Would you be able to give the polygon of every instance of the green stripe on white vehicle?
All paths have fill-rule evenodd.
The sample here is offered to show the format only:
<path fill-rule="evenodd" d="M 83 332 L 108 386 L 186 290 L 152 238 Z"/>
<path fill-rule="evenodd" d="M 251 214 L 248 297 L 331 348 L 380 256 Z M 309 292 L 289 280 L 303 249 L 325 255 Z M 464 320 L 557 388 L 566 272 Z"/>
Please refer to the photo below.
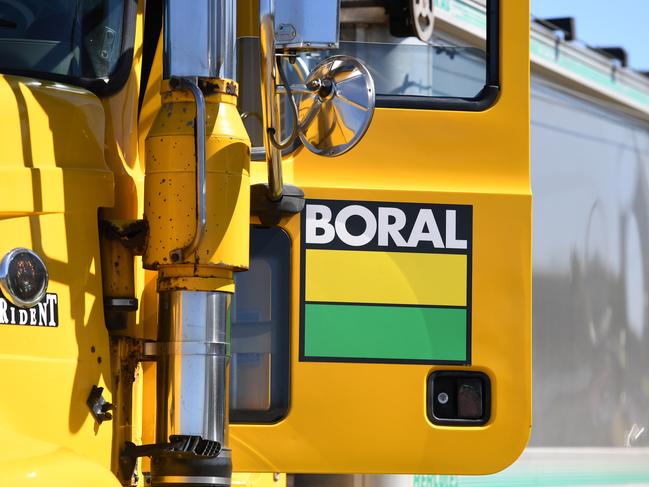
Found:
<path fill-rule="evenodd" d="M 587 487 L 594 486 L 626 486 L 637 487 L 649 485 L 649 478 L 645 475 L 613 473 L 605 476 L 590 476 L 581 472 L 577 472 L 570 474 L 547 474 L 512 476 L 498 475 L 492 477 L 473 477 L 451 476 L 419 475 L 413 476 L 412 487 L 506 487 L 579 486 Z"/>
<path fill-rule="evenodd" d="M 559 75 L 567 76 L 573 80 L 605 96 L 649 115 L 649 80 L 629 69 L 615 67 L 609 60 L 589 49 L 567 42 L 558 42 L 546 29 L 536 26 L 532 29 L 530 47 L 532 65 L 542 66 Z M 486 25 L 486 15 L 483 4 L 469 0 L 435 0 L 434 7 L 450 22 L 466 30 L 478 29 L 484 33 Z"/>
<path fill-rule="evenodd" d="M 484 11 L 481 6 L 473 2 L 458 0 L 435 0 L 434 4 L 434 8 L 448 12 L 457 21 L 482 29 L 486 29 L 486 17 Z"/>
<path fill-rule="evenodd" d="M 414 487 L 493 487 L 598 486 L 649 486 L 649 448 L 587 448 L 528 448 L 514 465 L 497 474 L 485 476 L 474 476 L 414 475 L 409 477 L 408 481 L 398 485 Z"/>

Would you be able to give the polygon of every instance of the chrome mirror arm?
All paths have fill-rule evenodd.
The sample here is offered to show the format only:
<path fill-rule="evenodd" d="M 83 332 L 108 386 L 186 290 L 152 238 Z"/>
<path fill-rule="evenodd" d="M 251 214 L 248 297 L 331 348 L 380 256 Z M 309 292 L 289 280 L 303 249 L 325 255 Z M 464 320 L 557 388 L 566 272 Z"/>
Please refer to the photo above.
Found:
<path fill-rule="evenodd" d="M 313 90 L 311 90 L 303 84 L 299 84 L 295 85 L 290 85 L 290 90 L 292 93 L 303 94 L 311 94 Z M 285 85 L 277 85 L 276 90 L 278 94 L 288 94 L 289 90 L 288 91 Z"/>
<path fill-rule="evenodd" d="M 274 0 L 260 0 L 259 4 L 260 14 L 260 57 L 261 93 L 263 128 L 263 139 L 266 150 L 266 158 L 268 169 L 268 196 L 271 201 L 277 201 L 281 199 L 283 194 L 282 162 L 281 150 L 273 144 L 274 136 L 279 135 L 280 119 L 279 108 L 276 97 L 277 68 L 275 54 L 274 17 Z"/>
<path fill-rule="evenodd" d="M 316 97 L 314 101 L 309 110 L 304 118 L 299 124 L 299 129 L 300 133 L 304 133 L 310 126 L 315 119 L 321 107 L 323 102 L 320 97 Z"/>

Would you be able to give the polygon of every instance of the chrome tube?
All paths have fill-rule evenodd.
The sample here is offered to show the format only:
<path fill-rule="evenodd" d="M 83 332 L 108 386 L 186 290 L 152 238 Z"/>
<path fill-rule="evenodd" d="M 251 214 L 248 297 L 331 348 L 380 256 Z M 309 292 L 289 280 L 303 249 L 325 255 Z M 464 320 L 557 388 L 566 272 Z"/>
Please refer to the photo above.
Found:
<path fill-rule="evenodd" d="M 259 0 L 260 16 L 260 55 L 261 93 L 263 124 L 264 133 L 263 138 L 266 151 L 266 157 L 268 169 L 268 196 L 271 201 L 281 200 L 283 191 L 281 151 L 272 143 L 273 137 L 275 141 L 281 139 L 280 128 L 280 117 L 279 108 L 276 98 L 277 69 L 275 55 L 274 20 L 274 0 Z"/>
<path fill-rule="evenodd" d="M 179 262 L 186 259 L 199 248 L 206 230 L 206 164 L 205 141 L 205 103 L 203 94 L 196 82 L 188 79 L 184 79 L 183 84 L 190 88 L 195 99 L 196 109 L 195 129 L 196 149 L 196 224 L 195 233 L 192 241 L 188 246 L 170 251 L 170 255 L 172 262 Z"/>
<path fill-rule="evenodd" d="M 235 79 L 236 6 L 235 0 L 165 0 L 164 45 L 164 78 L 216 78 Z"/>
<path fill-rule="evenodd" d="M 157 373 L 157 443 L 166 443 L 172 435 L 199 436 L 205 440 L 218 441 L 223 448 L 227 448 L 228 402 L 229 389 L 228 384 L 230 355 L 229 344 L 229 315 L 230 297 L 229 293 L 193 291 L 169 291 L 159 293 L 159 317 Z"/>
<path fill-rule="evenodd" d="M 231 485 L 232 466 L 231 451 L 228 447 L 228 422 L 229 380 L 230 294 L 218 292 L 188 291 L 167 291 L 159 293 L 159 316 L 157 354 L 156 440 L 159 450 L 151 456 L 151 487 L 167 487 L 184 486 L 227 487 Z"/>
<path fill-rule="evenodd" d="M 219 14 L 223 20 L 220 24 L 221 29 L 219 33 L 218 51 L 217 55 L 218 77 L 222 79 L 227 79 L 236 80 L 236 0 L 218 0 Z"/>

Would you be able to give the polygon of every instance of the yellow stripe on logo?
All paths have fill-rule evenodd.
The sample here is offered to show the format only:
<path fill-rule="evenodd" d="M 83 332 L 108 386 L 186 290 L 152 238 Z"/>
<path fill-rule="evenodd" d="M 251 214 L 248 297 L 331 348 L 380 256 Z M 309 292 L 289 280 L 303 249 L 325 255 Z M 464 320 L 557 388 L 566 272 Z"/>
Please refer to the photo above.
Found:
<path fill-rule="evenodd" d="M 334 302 L 421 305 L 467 306 L 467 256 L 459 254 L 442 254 L 306 249 L 305 299 L 309 302 Z"/>

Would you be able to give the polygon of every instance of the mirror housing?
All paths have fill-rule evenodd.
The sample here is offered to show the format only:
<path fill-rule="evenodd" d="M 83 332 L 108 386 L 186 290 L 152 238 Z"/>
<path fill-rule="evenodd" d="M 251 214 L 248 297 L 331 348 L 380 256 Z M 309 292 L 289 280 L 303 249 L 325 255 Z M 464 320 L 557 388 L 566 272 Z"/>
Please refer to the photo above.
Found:
<path fill-rule="evenodd" d="M 340 92 L 334 83 L 331 91 L 325 97 L 321 88 L 332 79 L 327 78 L 326 65 L 331 72 L 333 65 L 340 65 L 340 59 L 320 63 L 318 73 L 308 77 L 306 87 L 295 87 L 306 96 L 301 103 L 301 108 L 305 110 L 304 119 L 300 122 L 292 87 L 288 83 L 281 67 L 276 58 L 278 52 L 291 57 L 299 52 L 335 48 L 338 44 L 340 0 L 325 0 L 321 2 L 305 2 L 293 0 L 261 0 L 259 4 L 260 64 L 263 135 L 268 171 L 267 197 L 273 204 L 281 202 L 283 195 L 282 150 L 289 147 L 298 135 L 308 148 L 320 155 L 338 155 L 348 150 L 360 140 L 371 120 L 374 106 L 374 88 L 369 71 L 358 61 L 350 62 L 348 56 L 344 66 L 354 66 L 350 72 L 362 77 L 365 95 L 360 105 L 363 116 L 330 117 L 335 111 L 327 108 L 339 102 Z M 294 122 L 292 132 L 286 140 L 281 140 L 280 109 L 277 99 L 278 84 L 281 80 L 283 91 L 289 98 Z M 337 128 L 346 127 L 345 122 L 361 130 L 349 132 L 334 142 L 329 135 Z M 308 130 L 315 117 L 319 119 L 318 129 L 327 135 L 311 132 L 311 136 L 303 136 L 301 129 Z M 349 110 L 358 110 L 357 103 L 352 103 Z M 311 22 L 315 16 L 319 22 Z M 355 122 L 348 122 L 350 118 Z"/>
<path fill-rule="evenodd" d="M 277 0 L 275 8 L 275 36 L 277 49 L 285 51 L 290 50 L 296 51 L 327 49 L 337 48 L 339 39 L 339 22 L 340 0 L 299 1 L 291 0 Z M 317 18 L 317 22 L 312 21 Z"/>

